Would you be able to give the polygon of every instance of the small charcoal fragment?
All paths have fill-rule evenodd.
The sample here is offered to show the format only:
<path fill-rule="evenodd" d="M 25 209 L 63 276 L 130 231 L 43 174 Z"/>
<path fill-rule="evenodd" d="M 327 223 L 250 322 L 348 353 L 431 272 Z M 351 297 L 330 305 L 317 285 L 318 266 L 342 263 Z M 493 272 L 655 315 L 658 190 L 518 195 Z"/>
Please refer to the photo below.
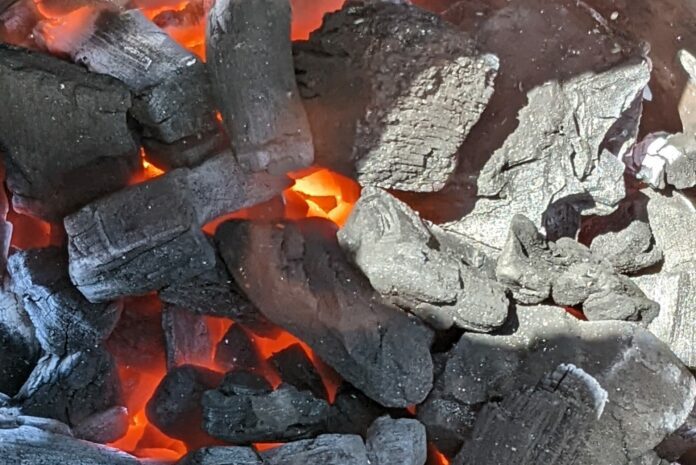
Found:
<path fill-rule="evenodd" d="M 189 453 L 178 462 L 177 465 L 262 465 L 261 460 L 253 449 L 246 447 L 239 447 L 231 446 L 229 447 L 207 447 L 196 450 Z"/>
<path fill-rule="evenodd" d="M 413 419 L 399 419 L 395 420 L 389 417 L 381 417 L 374 422 L 368 431 L 366 443 L 369 461 L 370 465 L 424 465 L 427 458 L 427 451 L 426 430 L 421 423 Z"/>
<path fill-rule="evenodd" d="M 97 443 L 103 444 L 116 441 L 125 435 L 129 427 L 129 419 L 128 410 L 122 406 L 116 406 L 88 417 L 78 425 L 72 429 L 73 435 L 78 438 Z"/>
<path fill-rule="evenodd" d="M 188 364 L 205 364 L 211 361 L 211 355 L 214 349 L 206 322 L 203 316 L 197 315 L 187 310 L 165 304 L 162 314 L 162 326 L 165 336 L 167 365 L 168 369 Z"/>
<path fill-rule="evenodd" d="M 328 399 L 328 394 L 325 386 L 319 374 L 303 348 L 299 344 L 295 344 L 274 354 L 269 360 L 279 373 L 282 380 L 287 383 L 292 385 L 301 391 L 305 390 L 310 392 L 316 397 L 322 399 Z"/>
<path fill-rule="evenodd" d="M 0 348 L 0 393 L 13 397 L 19 390 L 31 373 L 40 355 L 40 347 L 35 334 L 35 329 L 18 296 L 3 286 L 0 290 Z"/>
<path fill-rule="evenodd" d="M 263 460 L 264 465 L 365 465 L 369 463 L 366 448 L 360 436 L 354 435 L 340 435 L 326 434 L 313 439 L 292 442 L 260 453 Z"/>
<path fill-rule="evenodd" d="M 229 371 L 252 371 L 261 367 L 262 361 L 261 357 L 252 339 L 245 329 L 238 324 L 233 324 L 218 344 L 215 354 L 215 362 L 220 366 L 225 368 Z"/>
<path fill-rule="evenodd" d="M 609 261 L 619 273 L 632 274 L 656 264 L 662 260 L 662 252 L 656 245 L 649 224 L 637 220 L 630 223 L 626 228 L 616 232 L 609 232 L 595 237 L 591 244 L 590 249 L 595 255 Z"/>

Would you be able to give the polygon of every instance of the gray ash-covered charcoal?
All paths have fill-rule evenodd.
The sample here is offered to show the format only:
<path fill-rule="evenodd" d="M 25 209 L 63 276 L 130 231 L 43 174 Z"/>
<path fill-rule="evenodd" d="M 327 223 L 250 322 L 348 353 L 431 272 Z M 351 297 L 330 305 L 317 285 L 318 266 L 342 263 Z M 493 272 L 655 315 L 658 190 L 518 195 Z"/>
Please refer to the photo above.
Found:
<path fill-rule="evenodd" d="M 337 371 L 342 377 L 376 401 L 388 407 L 405 407 L 422 401 L 432 386 L 433 366 L 429 350 L 433 337 L 433 332 L 406 313 L 383 304 L 364 276 L 347 261 L 337 242 L 335 225 L 325 220 L 308 219 L 297 222 L 268 223 L 244 221 L 228 221 L 218 228 L 216 236 L 223 258 L 238 284 L 266 317 L 307 343 L 322 360 Z"/>
<path fill-rule="evenodd" d="M 19 390 L 32 371 L 40 355 L 40 347 L 35 334 L 35 330 L 21 302 L 21 298 L 8 289 L 3 285 L 0 289 L 0 348 L 0 393 L 13 397 Z"/>
<path fill-rule="evenodd" d="M 262 359 L 260 354 L 254 343 L 253 339 L 247 331 L 240 325 L 235 323 L 228 330 L 218 344 L 215 353 L 215 362 L 220 366 L 225 368 L 229 371 L 253 371 L 262 367 Z"/>
<path fill-rule="evenodd" d="M 348 383 L 344 381 L 339 387 L 336 393 L 332 406 L 331 414 L 327 422 L 326 430 L 333 433 L 348 434 L 356 434 L 364 437 L 367 433 L 369 427 L 375 419 L 385 414 L 386 409 L 366 396 L 360 391 Z"/>
<path fill-rule="evenodd" d="M 674 192 L 668 195 L 648 189 L 642 191 L 649 199 L 647 203 L 647 213 L 650 226 L 654 236 L 657 247 L 661 249 L 664 257 L 664 261 L 661 270 L 666 272 L 677 271 L 682 267 L 690 267 L 692 262 L 696 262 L 696 236 L 687 232 L 696 229 L 696 214 L 694 204 L 691 199 L 682 193 Z"/>
<path fill-rule="evenodd" d="M 206 447 L 190 452 L 177 463 L 177 465 L 262 465 L 261 459 L 253 449 L 248 447 L 228 446 L 221 446 L 217 447 Z"/>
<path fill-rule="evenodd" d="M 304 349 L 298 343 L 286 348 L 270 357 L 269 362 L 275 367 L 283 381 L 295 387 L 299 390 L 305 390 L 310 392 L 316 397 L 322 399 L 328 399 L 328 394 L 324 384 L 314 365 L 307 355 Z"/>
<path fill-rule="evenodd" d="M 295 65 L 300 91 L 304 99 L 315 143 L 315 156 L 318 164 L 356 177 L 361 185 L 371 185 L 407 191 L 430 192 L 441 190 L 454 172 L 457 162 L 457 151 L 473 126 L 477 122 L 493 93 L 493 82 L 498 69 L 498 60 L 494 55 L 478 53 L 469 37 L 435 15 L 410 5 L 379 2 L 365 5 L 353 1 L 337 12 L 326 15 L 322 27 L 311 34 L 308 41 L 295 43 Z"/>
<path fill-rule="evenodd" d="M 122 406 L 115 406 L 104 411 L 96 413 L 82 421 L 80 424 L 72 428 L 73 435 L 78 438 L 92 442 L 105 444 L 106 443 L 113 442 L 123 437 L 128 431 L 130 421 L 127 408 Z"/>
<path fill-rule="evenodd" d="M 329 404 L 325 400 L 315 398 L 309 391 L 300 391 L 288 384 L 281 384 L 275 391 L 263 377 L 247 372 L 234 371 L 227 374 L 218 389 L 207 391 L 203 396 L 203 427 L 206 432 L 215 438 L 238 444 L 248 444 L 258 442 L 279 442 L 312 437 L 322 432 L 330 410 Z"/>
<path fill-rule="evenodd" d="M 537 230 L 532 221 L 521 215 L 516 215 L 512 218 L 507 241 L 499 257 L 496 273 L 499 281 L 509 287 L 516 301 L 527 304 L 538 303 L 550 298 L 558 305 L 574 307 L 582 306 L 583 312 L 589 320 L 622 320 L 641 321 L 648 325 L 659 313 L 659 305 L 646 297 L 639 287 L 626 277 L 617 273 L 612 264 L 593 254 L 588 248 L 569 238 L 561 238 L 555 242 L 547 241 Z"/>
<path fill-rule="evenodd" d="M 683 133 L 670 136 L 667 140 L 667 144 L 675 149 L 671 152 L 677 154 L 676 158 L 671 160 L 666 164 L 665 171 L 666 182 L 678 189 L 687 189 L 696 186 L 696 136 L 692 133 Z"/>
<path fill-rule="evenodd" d="M 201 401 L 205 392 L 218 386 L 223 378 L 221 374 L 204 368 L 190 365 L 186 365 L 170 370 L 160 383 L 146 407 L 147 418 L 160 430 L 167 435 L 185 442 L 191 448 L 201 447 L 215 441 L 202 429 L 203 419 L 203 413 Z"/>
<path fill-rule="evenodd" d="M 325 434 L 314 439 L 295 441 L 260 453 L 264 465 L 364 465 L 369 463 L 366 448 L 360 436 L 354 435 L 347 435 Z"/>
<path fill-rule="evenodd" d="M 0 131 L 0 149 L 4 154 L 8 187 L 11 192 L 14 209 L 34 215 L 50 221 L 59 221 L 66 215 L 96 198 L 125 186 L 139 167 L 138 146 L 134 140 L 127 121 L 127 113 L 131 107 L 131 95 L 123 84 L 111 78 L 87 72 L 81 67 L 47 55 L 2 45 L 0 49 Z"/>
<path fill-rule="evenodd" d="M 692 411 L 684 423 L 675 431 L 664 439 L 655 449 L 659 457 L 671 461 L 676 461 L 685 454 L 688 450 L 696 450 L 696 411 Z"/>
<path fill-rule="evenodd" d="M 9 259 L 8 265 L 14 291 L 23 298 L 25 308 L 36 330 L 36 335 L 43 349 L 48 353 L 61 355 L 95 347 L 100 344 L 112 332 L 121 314 L 122 306 L 121 301 L 102 303 L 90 303 L 71 282 L 68 272 L 68 258 L 65 249 L 57 247 L 40 248 L 15 252 Z"/>
<path fill-rule="evenodd" d="M 206 42 L 207 52 L 207 66 L 210 73 L 214 94 L 240 164 L 249 171 L 266 171 L 277 174 L 311 166 L 314 159 L 312 136 L 302 100 L 299 95 L 294 71 L 290 33 L 291 9 L 289 0 L 221 0 L 216 2 L 209 12 Z"/>
<path fill-rule="evenodd" d="M 436 329 L 447 329 L 454 326 L 469 330 L 489 332 L 501 326 L 507 320 L 509 303 L 505 292 L 505 288 L 477 269 L 469 266 L 453 251 L 442 246 L 427 224 L 407 205 L 380 188 L 365 188 L 346 223 L 338 232 L 339 243 L 350 259 L 365 273 L 371 284 L 386 300 L 417 315 Z"/>
<path fill-rule="evenodd" d="M 366 444 L 370 465 L 424 465 L 427 458 L 427 450 L 426 431 L 424 427 L 419 421 L 412 419 L 395 419 L 385 416 L 376 420 L 368 430 Z"/>
<path fill-rule="evenodd" d="M 662 252 L 656 244 L 649 224 L 641 221 L 635 220 L 622 230 L 615 232 L 608 232 L 593 238 L 590 248 L 593 254 L 610 262 L 619 273 L 628 274 L 634 274 L 639 271 L 657 264 L 662 260 Z"/>
<path fill-rule="evenodd" d="M 573 365 L 561 365 L 533 387 L 527 387 L 506 397 L 501 403 L 489 403 L 478 413 L 471 437 L 453 461 L 453 465 L 498 465 L 509 463 L 524 465 L 535 465 L 544 463 L 565 464 L 575 464 L 577 450 L 584 447 L 590 431 L 604 412 L 608 394 L 593 377 Z"/>
<path fill-rule="evenodd" d="M 165 337 L 167 366 L 169 369 L 188 364 L 198 364 L 212 361 L 211 356 L 214 352 L 214 343 L 210 337 L 208 326 L 203 316 L 195 314 L 185 309 L 165 304 L 162 313 L 162 326 Z"/>

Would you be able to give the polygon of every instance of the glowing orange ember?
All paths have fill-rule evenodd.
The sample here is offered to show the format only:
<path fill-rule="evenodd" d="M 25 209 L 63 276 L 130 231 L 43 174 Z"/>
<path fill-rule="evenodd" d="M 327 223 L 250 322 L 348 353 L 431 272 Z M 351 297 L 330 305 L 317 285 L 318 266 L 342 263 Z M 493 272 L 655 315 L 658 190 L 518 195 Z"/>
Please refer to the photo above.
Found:
<path fill-rule="evenodd" d="M 40 13 L 45 19 L 37 25 L 36 30 L 48 50 L 56 54 L 66 53 L 75 48 L 79 43 L 83 42 L 90 33 L 97 17 L 100 13 L 101 9 L 90 6 L 84 6 L 66 14 L 53 14 L 48 10 L 42 7 L 43 3 L 37 3 L 37 8 Z"/>
<path fill-rule="evenodd" d="M 431 444 L 428 448 L 428 460 L 426 465 L 450 465 L 449 459 L 443 454 L 434 446 Z"/>

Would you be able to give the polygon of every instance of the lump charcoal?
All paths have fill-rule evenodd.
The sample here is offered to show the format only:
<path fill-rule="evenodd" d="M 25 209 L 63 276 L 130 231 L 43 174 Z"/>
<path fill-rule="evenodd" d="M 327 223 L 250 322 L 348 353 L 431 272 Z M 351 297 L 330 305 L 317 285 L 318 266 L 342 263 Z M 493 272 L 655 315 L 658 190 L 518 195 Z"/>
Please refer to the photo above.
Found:
<path fill-rule="evenodd" d="M 206 447 L 190 452 L 177 463 L 177 465 L 262 465 L 261 460 L 252 448 L 232 446 L 226 447 Z"/>
<path fill-rule="evenodd" d="M 328 394 L 324 384 L 314 365 L 307 355 L 303 348 L 298 344 L 294 344 L 273 355 L 269 360 L 278 372 L 283 382 L 287 383 L 295 387 L 301 391 L 309 391 L 318 399 L 328 399 Z"/>
<path fill-rule="evenodd" d="M 477 53 L 471 39 L 435 15 L 413 6 L 383 2 L 367 5 L 349 3 L 340 11 L 326 15 L 322 27 L 311 34 L 309 40 L 295 45 L 295 69 L 314 138 L 316 163 L 356 177 L 360 184 L 407 191 L 432 192 L 441 190 L 454 172 L 458 149 L 485 108 L 493 92 L 493 82 L 498 69 L 498 60 L 494 55 Z"/>
<path fill-rule="evenodd" d="M 21 302 L 20 298 L 3 285 L 0 289 L 0 348 L 0 393 L 13 397 L 20 389 L 29 376 L 35 366 L 40 354 L 40 347 L 35 334 L 35 330 Z"/>
<path fill-rule="evenodd" d="M 64 423 L 57 420 L 46 418 L 23 415 L 18 407 L 8 407 L 6 408 L 0 408 L 0 429 L 8 429 L 17 428 L 23 426 L 28 426 L 36 428 L 43 431 L 65 436 L 72 436 L 72 431 L 70 427 Z"/>
<path fill-rule="evenodd" d="M 596 379 L 609 396 L 604 413 L 592 429 L 584 447 L 577 449 L 578 464 L 628 463 L 627 457 L 636 457 L 652 449 L 667 435 L 682 425 L 691 411 L 696 387 L 693 377 L 670 350 L 647 330 L 633 323 L 616 321 L 585 322 L 576 319 L 560 308 L 539 306 L 517 308 L 517 327 L 500 336 L 466 333 L 449 353 L 443 370 L 436 380 L 434 388 L 424 405 L 418 408 L 418 417 L 429 430 L 436 429 L 442 438 L 447 431 L 459 431 L 459 436 L 447 435 L 443 444 L 436 440 L 438 448 L 448 454 L 454 454 L 464 438 L 471 437 L 471 425 L 455 423 L 456 417 L 442 418 L 447 423 L 431 423 L 434 417 L 427 418 L 420 415 L 431 403 L 443 400 L 473 414 L 486 403 L 507 398 L 522 386 L 533 386 L 546 374 L 562 363 L 575 365 Z"/>
<path fill-rule="evenodd" d="M 199 364 L 211 361 L 211 355 L 214 349 L 206 322 L 203 317 L 187 310 L 169 305 L 165 305 L 162 314 L 162 326 L 165 337 L 167 366 L 170 370 L 176 367 L 189 364 Z"/>
<path fill-rule="evenodd" d="M 415 419 L 393 419 L 386 416 L 378 419 L 374 422 L 368 431 L 366 445 L 370 464 L 375 465 L 424 465 L 427 458 L 427 451 L 426 432 L 424 426 Z"/>
<path fill-rule="evenodd" d="M 238 324 L 233 324 L 218 344 L 215 353 L 215 362 L 220 366 L 231 371 L 253 371 L 262 367 L 262 358 L 253 341 L 253 338 Z"/>
<path fill-rule="evenodd" d="M 622 319 L 650 323 L 659 313 L 659 305 L 651 300 L 628 278 L 617 273 L 612 264 L 592 254 L 588 248 L 569 238 L 561 238 L 554 243 L 544 239 L 530 220 L 520 214 L 512 218 L 508 240 L 499 257 L 496 273 L 499 281 L 509 287 L 516 301 L 528 304 L 539 303 L 550 297 L 558 305 L 575 307 L 581 305 L 585 316 L 590 320 Z"/>
<path fill-rule="evenodd" d="M 203 427 L 206 432 L 215 438 L 237 444 L 248 444 L 258 442 L 269 442 L 286 441 L 315 436 L 323 431 L 330 408 L 325 400 L 315 398 L 310 392 L 297 390 L 293 385 L 281 384 L 275 391 L 264 378 L 249 372 L 229 372 L 218 389 L 207 391 L 203 396 Z"/>
<path fill-rule="evenodd" d="M 326 430 L 333 433 L 348 434 L 356 434 L 364 437 L 373 421 L 385 413 L 385 409 L 380 405 L 370 399 L 357 389 L 348 383 L 344 382 L 338 388 L 332 407 L 331 415 L 327 421 L 327 425 Z"/>
<path fill-rule="evenodd" d="M 517 214 L 525 214 L 540 228 L 544 213 L 552 203 L 564 199 L 572 203 L 583 215 L 610 214 L 625 194 L 623 177 L 624 166 L 618 157 L 624 154 L 611 152 L 606 148 L 605 140 L 613 127 L 635 111 L 635 102 L 640 99 L 650 77 L 650 66 L 646 61 L 628 62 L 599 73 L 584 73 L 562 82 L 552 81 L 535 88 L 527 94 L 528 104 L 519 112 L 517 128 L 485 164 L 478 178 L 478 199 L 472 211 L 463 218 L 441 225 L 446 229 L 488 246 L 494 251 L 502 249 L 510 218 Z"/>
<path fill-rule="evenodd" d="M 116 326 L 122 310 L 122 302 L 90 303 L 71 282 L 68 272 L 68 258 L 64 249 L 56 247 L 41 248 L 15 252 L 10 258 L 8 264 L 15 292 L 23 297 L 25 308 L 36 330 L 36 335 L 42 347 L 46 352 L 60 356 L 74 352 L 89 349 L 101 344 Z"/>
<path fill-rule="evenodd" d="M 64 216 L 98 197 L 126 186 L 139 167 L 138 147 L 133 138 L 127 122 L 127 113 L 131 107 L 131 96 L 125 86 L 111 78 L 87 72 L 80 67 L 50 56 L 4 45 L 0 49 L 0 106 L 3 110 L 0 115 L 0 147 L 4 153 L 8 187 L 12 194 L 13 206 L 15 210 L 37 216 L 48 221 L 60 221 Z"/>
<path fill-rule="evenodd" d="M 689 262 L 696 262 L 696 236 L 686 233 L 696 227 L 696 214 L 693 203 L 684 195 L 674 191 L 670 197 L 647 188 L 642 191 L 649 199 L 647 205 L 648 220 L 654 236 L 657 247 L 662 250 L 664 258 L 662 271 L 677 271 L 683 265 L 690 266 Z"/>
<path fill-rule="evenodd" d="M 369 463 L 366 448 L 360 436 L 354 435 L 344 435 L 326 434 L 313 439 L 304 440 L 292 442 L 273 449 L 266 450 L 260 454 L 265 465 L 364 465 Z"/>
<path fill-rule="evenodd" d="M 422 401 L 431 388 L 433 367 L 429 349 L 433 339 L 432 331 L 404 313 L 383 304 L 366 279 L 347 262 L 335 238 L 335 225 L 327 221 L 310 219 L 297 222 L 266 223 L 242 221 L 226 222 L 218 228 L 216 236 L 223 258 L 237 282 L 266 317 L 307 343 L 322 360 L 333 368 L 345 379 L 374 400 L 387 407 L 405 407 Z"/>
<path fill-rule="evenodd" d="M 122 405 L 120 383 L 115 362 L 109 353 L 99 347 L 84 351 L 72 353 L 62 358 L 54 355 L 46 355 L 40 359 L 36 367 L 25 384 L 15 398 L 24 414 L 54 418 L 72 426 L 79 424 L 96 413 L 102 412 L 112 407 Z"/>
<path fill-rule="evenodd" d="M 206 42 L 209 71 L 215 96 L 238 160 L 247 171 L 267 171 L 276 175 L 310 166 L 314 159 L 312 136 L 302 100 L 299 95 L 294 71 L 290 33 L 291 9 L 289 0 L 222 0 L 215 3 L 209 14 Z"/>
<path fill-rule="evenodd" d="M 555 241 L 563 237 L 568 237 L 576 240 L 580 229 L 582 218 L 579 210 L 570 201 L 562 200 L 551 204 L 542 216 L 542 224 L 545 235 L 548 240 Z"/>
<path fill-rule="evenodd" d="M 570 464 L 575 462 L 577 450 L 583 447 L 589 431 L 602 415 L 607 401 L 608 394 L 593 377 L 573 365 L 562 364 L 533 387 L 525 388 L 508 396 L 500 404 L 488 403 L 479 414 L 470 438 L 453 461 L 454 465 L 476 464 L 485 465 L 498 465 L 506 463 L 533 465 L 541 463 Z"/>
<path fill-rule="evenodd" d="M 338 232 L 338 241 L 345 253 L 363 271 L 372 286 L 387 300 L 418 316 L 437 329 L 449 329 L 452 325 L 469 330 L 489 332 L 503 325 L 507 318 L 509 304 L 504 287 L 477 270 L 468 266 L 456 255 L 442 247 L 427 225 L 411 208 L 382 189 L 369 187 L 364 189 L 347 222 Z"/>
<path fill-rule="evenodd" d="M 71 279 L 88 300 L 95 302 L 122 296 L 144 294 L 201 274 L 212 269 L 216 260 L 215 251 L 200 228 L 205 223 L 225 213 L 232 212 L 268 199 L 285 187 L 286 180 L 261 174 L 249 175 L 243 174 L 230 153 L 215 157 L 192 169 L 180 168 L 144 183 L 138 184 L 92 203 L 64 220 L 69 241 L 70 271 Z"/>
<path fill-rule="evenodd" d="M 184 442 L 191 448 L 201 447 L 214 441 L 202 430 L 203 418 L 201 400 L 207 390 L 216 388 L 222 380 L 222 374 L 204 368 L 190 365 L 186 365 L 170 370 L 160 383 L 146 406 L 147 417 L 157 428 L 170 437 L 178 439 Z"/>
<path fill-rule="evenodd" d="M 664 439 L 655 449 L 658 456 L 669 461 L 676 461 L 685 454 L 688 450 L 696 450 L 696 412 L 692 411 L 684 423 L 675 431 Z"/>
<path fill-rule="evenodd" d="M 116 406 L 101 412 L 97 413 L 84 420 L 78 425 L 72 429 L 74 436 L 91 442 L 104 444 L 115 441 L 123 437 L 127 433 L 129 426 L 129 419 L 128 410 L 122 406 Z"/>
<path fill-rule="evenodd" d="M 632 274 L 659 263 L 662 259 L 662 252 L 656 245 L 649 224 L 636 219 L 625 228 L 617 232 L 608 232 L 594 238 L 590 247 L 593 254 L 610 262 L 619 273 Z"/>

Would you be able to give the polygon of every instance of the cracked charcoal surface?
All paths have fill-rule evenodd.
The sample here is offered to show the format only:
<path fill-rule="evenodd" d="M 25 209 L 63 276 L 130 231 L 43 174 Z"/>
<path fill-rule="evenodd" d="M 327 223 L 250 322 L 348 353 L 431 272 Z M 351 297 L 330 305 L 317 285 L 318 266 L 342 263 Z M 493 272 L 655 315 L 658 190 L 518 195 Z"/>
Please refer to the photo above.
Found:
<path fill-rule="evenodd" d="M 590 247 L 593 254 L 610 262 L 619 273 L 632 274 L 659 263 L 662 259 L 662 252 L 656 245 L 649 224 L 636 220 L 623 229 L 617 232 L 608 232 L 594 238 Z"/>
<path fill-rule="evenodd" d="M 297 441 L 283 445 L 279 447 L 265 451 L 260 454 L 265 465 L 364 465 L 369 463 L 366 448 L 360 436 L 354 435 L 338 435 L 326 434 L 313 439 Z"/>
<path fill-rule="evenodd" d="M 427 458 L 427 451 L 426 430 L 421 423 L 413 419 L 395 419 L 385 416 L 376 420 L 368 430 L 366 444 L 370 465 L 424 465 Z"/>

